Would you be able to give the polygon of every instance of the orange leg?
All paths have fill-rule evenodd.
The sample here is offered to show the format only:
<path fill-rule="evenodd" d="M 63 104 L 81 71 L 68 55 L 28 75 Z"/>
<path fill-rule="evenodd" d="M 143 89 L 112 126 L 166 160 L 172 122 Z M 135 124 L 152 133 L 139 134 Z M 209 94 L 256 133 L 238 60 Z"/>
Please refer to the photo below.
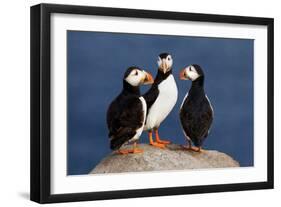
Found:
<path fill-rule="evenodd" d="M 159 136 L 158 129 L 153 130 L 155 131 L 156 141 L 157 143 L 164 144 L 170 144 L 171 142 L 170 141 L 162 140 L 161 140 Z"/>
<path fill-rule="evenodd" d="M 152 131 L 150 131 L 148 132 L 149 136 L 150 145 L 161 148 L 165 148 L 165 145 L 160 143 L 154 142 L 152 136 Z"/>

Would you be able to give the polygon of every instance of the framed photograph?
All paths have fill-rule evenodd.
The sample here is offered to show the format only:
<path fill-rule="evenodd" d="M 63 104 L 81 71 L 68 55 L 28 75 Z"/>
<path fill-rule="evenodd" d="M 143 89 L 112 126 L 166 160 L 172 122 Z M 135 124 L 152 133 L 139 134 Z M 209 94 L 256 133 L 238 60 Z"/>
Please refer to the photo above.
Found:
<path fill-rule="evenodd" d="M 43 203 L 95 200 L 233 191 L 273 188 L 273 47 L 273 19 L 269 18 L 187 13 L 145 10 L 45 4 L 31 6 L 31 200 Z"/>

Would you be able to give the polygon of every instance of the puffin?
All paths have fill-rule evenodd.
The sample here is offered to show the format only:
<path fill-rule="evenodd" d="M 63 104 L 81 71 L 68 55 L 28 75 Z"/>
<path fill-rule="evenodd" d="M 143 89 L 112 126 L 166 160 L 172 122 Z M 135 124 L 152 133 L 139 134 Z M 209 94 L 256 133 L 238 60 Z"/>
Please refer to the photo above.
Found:
<path fill-rule="evenodd" d="M 203 143 L 209 134 L 212 123 L 213 122 L 214 114 L 213 108 L 209 99 L 205 92 L 204 87 L 204 82 L 205 76 L 203 71 L 201 67 L 195 63 L 184 68 L 180 73 L 180 80 L 191 80 L 192 84 L 188 92 L 185 96 L 183 100 L 181 105 L 179 114 L 183 132 L 188 143 L 188 146 L 182 146 L 187 149 L 199 152 L 201 151 Z M 193 142 L 194 146 L 191 146 Z"/>
<path fill-rule="evenodd" d="M 154 82 L 150 88 L 143 96 L 147 104 L 147 115 L 144 130 L 148 131 L 149 141 L 150 145 L 161 148 L 165 148 L 165 145 L 171 142 L 166 140 L 161 140 L 159 134 L 158 130 L 161 124 L 165 119 L 171 111 L 175 105 L 177 101 L 178 95 L 178 91 L 177 87 L 172 71 L 173 60 L 171 54 L 167 53 L 161 53 L 158 57 L 158 69 L 157 74 L 154 80 Z M 155 134 L 155 142 L 153 139 L 153 131 Z"/>
<path fill-rule="evenodd" d="M 137 141 L 141 135 L 143 130 L 146 118 L 147 108 L 146 103 L 144 99 L 140 94 L 140 85 L 149 84 L 153 84 L 153 78 L 151 74 L 135 66 L 132 66 L 127 69 L 124 75 L 123 80 L 123 88 L 121 92 L 110 104 L 107 111 L 106 117 L 107 125 L 109 132 L 110 146 L 111 150 L 117 150 L 118 154 L 141 153 L 144 151 L 137 147 Z M 130 143 L 134 143 L 132 149 L 121 149 L 122 146 Z"/>

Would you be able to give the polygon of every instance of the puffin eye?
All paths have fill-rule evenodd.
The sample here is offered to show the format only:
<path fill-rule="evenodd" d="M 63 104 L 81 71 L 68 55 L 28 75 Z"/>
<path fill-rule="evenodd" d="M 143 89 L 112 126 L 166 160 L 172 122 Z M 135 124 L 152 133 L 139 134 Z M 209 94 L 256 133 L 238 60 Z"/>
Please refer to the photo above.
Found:
<path fill-rule="evenodd" d="M 135 74 L 137 77 L 138 73 L 138 72 L 137 69 Z"/>
<path fill-rule="evenodd" d="M 166 59 L 170 60 L 172 58 L 169 57 Z"/>

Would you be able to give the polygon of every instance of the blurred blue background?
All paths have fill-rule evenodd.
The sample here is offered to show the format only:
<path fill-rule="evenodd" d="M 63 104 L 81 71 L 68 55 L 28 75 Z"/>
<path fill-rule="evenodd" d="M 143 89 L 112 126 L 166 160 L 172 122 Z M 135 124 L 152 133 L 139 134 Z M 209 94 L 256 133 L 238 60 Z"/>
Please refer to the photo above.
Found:
<path fill-rule="evenodd" d="M 172 112 L 162 124 L 159 131 L 163 138 L 167 138 L 176 143 L 184 144 L 185 140 L 182 132 L 178 113 L 181 102 L 190 86 L 190 81 L 180 81 L 178 77 L 180 69 L 192 63 L 200 64 L 205 73 L 205 90 L 214 108 L 215 116 L 211 132 L 203 147 L 209 149 L 216 150 L 227 153 L 239 162 L 241 166 L 253 166 L 253 40 L 175 36 L 130 34 L 93 32 L 67 31 L 68 99 L 68 175 L 87 174 L 105 156 L 110 152 L 108 134 L 106 123 L 106 112 L 110 102 L 122 91 L 122 79 L 124 72 L 129 66 L 136 65 L 152 73 L 155 77 L 157 70 L 157 55 L 163 52 L 168 52 L 172 54 L 174 62 L 173 71 L 178 86 L 179 94 L 178 101 Z M 148 142 L 147 134 L 144 131 L 139 142 Z M 146 91 L 148 87 L 144 86 L 141 91 Z"/>

